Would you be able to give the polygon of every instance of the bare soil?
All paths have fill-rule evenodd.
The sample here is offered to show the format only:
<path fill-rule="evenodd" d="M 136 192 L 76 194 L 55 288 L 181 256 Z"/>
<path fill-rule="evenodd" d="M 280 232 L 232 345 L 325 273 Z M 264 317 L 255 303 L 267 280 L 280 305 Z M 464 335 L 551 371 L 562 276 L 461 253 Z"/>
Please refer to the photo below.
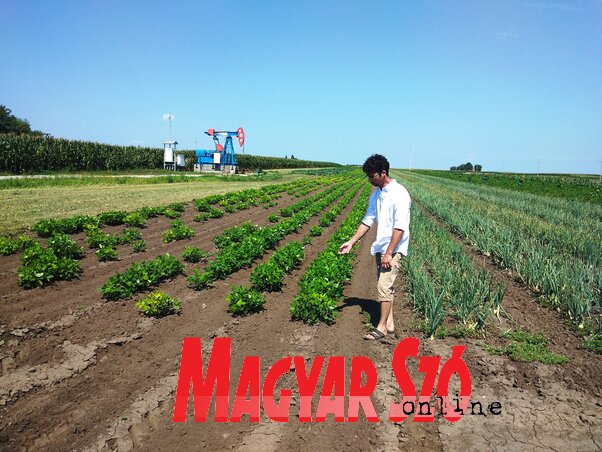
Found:
<path fill-rule="evenodd" d="M 559 366 L 515 362 L 504 356 L 491 356 L 482 349 L 482 339 L 421 340 L 420 355 L 441 355 L 444 362 L 451 354 L 452 345 L 467 344 L 464 358 L 471 372 L 473 388 L 472 399 L 485 406 L 496 401 L 502 405 L 501 415 L 465 416 L 456 424 L 437 417 L 433 423 L 414 423 L 410 419 L 398 425 L 387 420 L 389 404 L 401 396 L 391 369 L 392 352 L 403 337 L 421 335 L 412 330 L 413 315 L 402 275 L 396 280 L 397 298 L 394 304 L 398 338 L 390 336 L 379 342 L 363 340 L 366 312 L 374 324 L 377 320 L 374 265 L 369 249 L 373 231 L 362 241 L 336 324 L 311 326 L 290 320 L 290 300 L 298 293 L 298 281 L 308 265 L 325 246 L 329 236 L 351 209 L 351 205 L 307 249 L 303 266 L 288 277 L 282 292 L 268 294 L 264 311 L 250 316 L 234 317 L 228 313 L 225 298 L 233 284 L 248 284 L 250 269 L 243 270 L 199 293 L 187 288 L 184 275 L 165 282 L 158 287 L 185 303 L 181 315 L 147 320 L 134 307 L 135 299 L 118 302 L 103 301 L 98 290 L 109 276 L 135 262 L 169 252 L 179 257 L 184 247 L 191 244 L 210 252 L 213 248 L 212 238 L 225 228 L 247 221 L 266 225 L 268 215 L 296 200 L 284 195 L 273 209 L 253 208 L 201 224 L 192 222 L 193 210 L 187 210 L 182 219 L 198 231 L 193 239 L 167 244 L 161 243 L 161 232 L 169 227 L 168 218 L 151 219 L 143 234 L 149 250 L 135 255 L 128 246 L 119 248 L 120 262 L 100 263 L 89 249 L 82 263 L 84 270 L 79 281 L 61 282 L 44 289 L 22 290 L 17 284 L 18 257 L 0 257 L 0 362 L 0 450 L 287 450 L 397 450 L 402 448 L 410 450 L 599 450 L 602 446 L 602 412 L 601 391 L 602 357 L 578 348 L 579 339 L 565 327 L 557 314 L 537 304 L 532 294 L 473 250 L 467 250 L 498 279 L 508 285 L 504 305 L 511 318 L 490 326 L 491 341 L 505 329 L 516 325 L 543 332 L 551 339 L 551 350 L 569 356 L 569 363 Z M 372 398 L 380 422 L 370 423 L 361 415 L 357 423 L 336 423 L 331 415 L 322 423 L 299 423 L 294 371 L 285 376 L 279 386 L 293 389 L 291 415 L 287 423 L 272 422 L 263 415 L 259 423 L 251 423 L 246 415 L 240 423 L 193 422 L 191 406 L 187 423 L 171 422 L 182 341 L 185 336 L 201 337 L 206 360 L 214 337 L 232 338 L 231 396 L 245 356 L 260 356 L 263 377 L 273 363 L 286 356 L 305 356 L 307 366 L 317 356 L 345 356 L 348 376 L 352 356 L 369 356 L 378 371 L 378 384 Z M 416 360 L 410 359 L 407 365 L 417 387 L 422 383 Z M 315 216 L 300 232 L 283 240 L 300 240 L 317 221 Z M 187 265 L 186 273 L 203 265 Z"/>

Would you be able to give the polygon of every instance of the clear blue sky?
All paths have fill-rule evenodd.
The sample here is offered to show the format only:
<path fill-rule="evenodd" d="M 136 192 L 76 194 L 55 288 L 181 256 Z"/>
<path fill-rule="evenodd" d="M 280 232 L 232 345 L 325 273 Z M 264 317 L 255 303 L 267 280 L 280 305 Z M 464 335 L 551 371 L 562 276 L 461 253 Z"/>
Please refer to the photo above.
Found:
<path fill-rule="evenodd" d="M 163 113 L 174 113 L 173 134 L 182 149 L 211 148 L 213 143 L 203 132 L 209 128 L 233 130 L 242 125 L 247 133 L 246 153 L 334 161 L 342 163 L 361 163 L 370 153 L 384 153 L 395 167 L 444 168 L 469 161 L 482 164 L 485 170 L 561 172 L 599 173 L 602 156 L 602 0 L 346 1 L 81 1 L 0 0 L 0 102 L 36 128 L 54 136 L 126 145 L 160 146 L 169 136 L 169 126 L 162 118 Z"/>

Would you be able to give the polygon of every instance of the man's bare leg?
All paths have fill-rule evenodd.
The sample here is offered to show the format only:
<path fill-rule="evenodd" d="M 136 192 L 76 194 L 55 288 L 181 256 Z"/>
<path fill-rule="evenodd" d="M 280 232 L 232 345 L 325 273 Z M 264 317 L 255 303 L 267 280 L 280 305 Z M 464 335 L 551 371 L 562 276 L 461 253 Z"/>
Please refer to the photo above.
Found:
<path fill-rule="evenodd" d="M 388 301 L 380 301 L 380 318 L 379 323 L 377 326 L 378 330 L 385 334 L 389 331 L 389 325 L 392 325 L 393 318 L 392 317 L 392 302 Z"/>
<path fill-rule="evenodd" d="M 392 301 L 388 303 L 390 306 L 389 313 L 386 322 L 386 328 L 388 333 L 394 333 L 395 331 L 395 326 L 393 316 L 393 303 Z M 382 307 L 381 309 L 381 316 L 382 314 Z"/>

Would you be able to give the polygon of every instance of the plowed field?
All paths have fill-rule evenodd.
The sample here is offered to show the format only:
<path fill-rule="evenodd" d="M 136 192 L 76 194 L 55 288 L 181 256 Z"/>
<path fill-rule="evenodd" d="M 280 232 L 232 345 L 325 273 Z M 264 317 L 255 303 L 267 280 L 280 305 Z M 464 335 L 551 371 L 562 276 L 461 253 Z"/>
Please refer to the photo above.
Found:
<path fill-rule="evenodd" d="M 194 223 L 190 204 L 181 219 L 197 230 L 193 239 L 164 244 L 160 237 L 171 221 L 163 217 L 150 219 L 142 232 L 148 246 L 144 253 L 132 254 L 129 246 L 118 246 L 120 261 L 99 263 L 93 252 L 87 248 L 79 280 L 58 282 L 44 289 L 22 290 L 17 284 L 18 256 L 0 257 L 0 360 L 0 449 L 5 450 L 299 450 L 587 450 L 602 449 L 602 356 L 580 348 L 578 338 L 564 326 L 560 316 L 536 303 L 531 293 L 468 246 L 466 252 L 508 288 L 503 304 L 511 319 L 503 317 L 496 327 L 500 332 L 519 325 L 543 332 L 550 338 L 550 348 L 569 357 L 568 364 L 557 366 L 512 361 L 507 356 L 492 356 L 483 349 L 481 339 L 421 339 L 420 355 L 439 355 L 447 360 L 454 344 L 467 344 L 464 357 L 472 375 L 472 400 L 485 406 L 498 401 L 502 407 L 500 415 L 465 415 L 457 424 L 438 417 L 431 423 L 392 423 L 386 419 L 390 402 L 399 400 L 399 389 L 390 367 L 394 347 L 406 336 L 422 337 L 413 330 L 413 316 L 403 276 L 397 278 L 397 297 L 394 305 L 398 337 L 389 336 L 380 342 L 364 341 L 366 312 L 377 322 L 373 258 L 368 254 L 374 230 L 362 241 L 335 325 L 309 325 L 291 321 L 289 309 L 302 274 L 352 208 L 352 202 L 323 234 L 306 247 L 303 266 L 287 277 L 282 292 L 268 293 L 263 312 L 243 317 L 229 315 L 225 299 L 234 284 L 248 284 L 250 269 L 241 270 L 200 293 L 188 288 L 183 274 L 159 285 L 160 289 L 184 302 L 182 313 L 154 320 L 140 315 L 132 300 L 110 302 L 103 300 L 98 290 L 110 276 L 134 263 L 168 252 L 179 257 L 185 246 L 193 245 L 210 252 L 214 247 L 211 239 L 226 228 L 247 221 L 266 226 L 268 215 L 296 201 L 286 193 L 272 209 L 255 207 L 203 223 Z M 232 338 L 232 397 L 244 357 L 254 355 L 261 357 L 262 376 L 281 357 L 302 355 L 310 363 L 315 356 L 346 356 L 347 376 L 352 356 L 368 356 L 378 369 L 378 384 L 372 398 L 381 421 L 370 424 L 361 414 L 358 423 L 336 423 L 331 415 L 324 423 L 300 423 L 297 419 L 299 400 L 294 390 L 289 423 L 272 422 L 263 415 L 259 423 L 251 423 L 245 415 L 240 423 L 193 422 L 192 413 L 185 424 L 171 422 L 182 342 L 185 336 L 201 337 L 208 358 L 213 337 Z M 300 240 L 318 220 L 315 216 L 298 232 L 282 241 Z M 407 362 L 417 387 L 422 379 L 414 359 Z M 294 372 L 285 375 L 279 386 L 295 388 Z M 82 234 L 73 236 L 80 245 L 86 245 Z M 186 274 L 203 264 L 187 264 Z M 121 231 L 124 227 L 108 227 L 104 232 Z"/>

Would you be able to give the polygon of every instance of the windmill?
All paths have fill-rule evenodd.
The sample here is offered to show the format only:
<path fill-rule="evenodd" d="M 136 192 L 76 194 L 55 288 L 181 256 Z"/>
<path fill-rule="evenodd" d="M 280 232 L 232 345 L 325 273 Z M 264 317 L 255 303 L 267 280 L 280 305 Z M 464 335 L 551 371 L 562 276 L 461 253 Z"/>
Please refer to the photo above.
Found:
<path fill-rule="evenodd" d="M 169 121 L 170 134 L 169 138 L 171 142 L 172 136 L 172 126 L 171 124 L 174 119 L 175 121 L 175 115 L 174 115 L 170 113 L 165 113 L 167 114 L 163 114 L 162 118 L 166 121 Z"/>

